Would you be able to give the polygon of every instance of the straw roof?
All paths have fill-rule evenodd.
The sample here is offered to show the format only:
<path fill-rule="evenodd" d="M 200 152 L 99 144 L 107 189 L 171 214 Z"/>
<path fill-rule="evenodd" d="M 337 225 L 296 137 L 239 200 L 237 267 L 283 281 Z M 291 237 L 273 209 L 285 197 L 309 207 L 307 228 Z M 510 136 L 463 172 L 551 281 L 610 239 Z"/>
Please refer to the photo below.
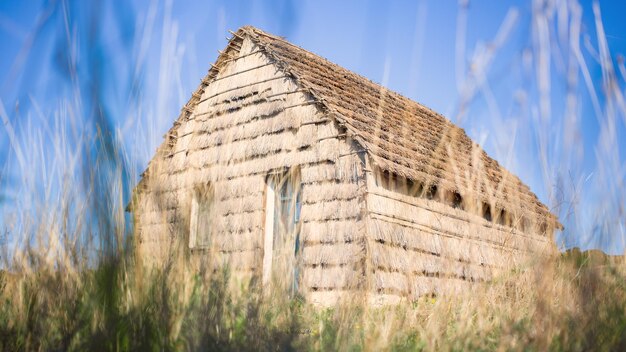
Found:
<path fill-rule="evenodd" d="M 203 90 L 219 73 L 220 68 L 238 55 L 244 38 L 249 38 L 287 75 L 293 78 L 303 90 L 308 91 L 317 102 L 318 107 L 345 127 L 349 136 L 359 143 L 379 168 L 391 173 L 443 189 L 457 192 L 464 197 L 483 201 L 521 216 L 536 218 L 552 227 L 563 228 L 559 221 L 525 184 L 486 154 L 482 148 L 468 137 L 464 131 L 442 116 L 422 105 L 286 41 L 282 38 L 264 32 L 254 27 L 246 26 L 238 30 L 228 44 L 182 111 L 179 120 L 187 118 L 197 103 Z M 166 136 L 166 140 L 157 152 L 168 154 L 169 141 L 176 138 L 178 120 Z"/>

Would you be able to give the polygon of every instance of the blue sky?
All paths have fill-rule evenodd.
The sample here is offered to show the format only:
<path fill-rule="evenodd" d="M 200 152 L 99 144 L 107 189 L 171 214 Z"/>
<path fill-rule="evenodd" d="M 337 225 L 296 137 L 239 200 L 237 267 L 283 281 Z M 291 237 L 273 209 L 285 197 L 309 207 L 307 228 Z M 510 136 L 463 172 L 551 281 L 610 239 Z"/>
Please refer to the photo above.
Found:
<path fill-rule="evenodd" d="M 606 113 L 608 99 L 603 93 L 602 72 L 599 60 L 597 30 L 591 0 L 582 3 L 581 51 L 601 107 L 599 115 L 594 106 L 582 70 L 578 71 L 573 94 L 577 101 L 573 114 L 566 114 L 567 78 L 568 42 L 559 42 L 559 17 L 568 2 L 552 1 L 542 7 L 538 1 L 469 1 L 466 11 L 457 1 L 168 1 L 110 1 L 94 2 L 5 0 L 0 3 L 0 37 L 3 53 L 0 57 L 0 98 L 17 139 L 24 144 L 30 134 L 55 116 L 71 113 L 85 131 L 102 122 L 127 153 L 128 172 L 135 181 L 180 110 L 227 41 L 228 31 L 249 24 L 286 38 L 292 42 L 440 112 L 467 130 L 469 135 L 531 187 L 543 202 L 555 207 L 567 229 L 560 239 L 567 246 L 599 247 L 614 253 L 623 252 L 624 220 L 626 216 L 624 112 L 619 110 L 610 124 Z M 626 1 L 598 1 L 603 25 L 622 95 L 625 84 L 618 65 L 618 55 L 626 52 Z M 11 211 L 21 198 L 30 196 L 16 185 L 23 176 L 12 166 L 17 160 L 6 129 L 0 128 L 0 180 L 3 214 Z M 536 69 L 538 60 L 537 10 L 554 6 L 554 16 L 549 22 L 551 53 L 549 57 L 549 114 L 541 113 L 541 90 Z M 46 128 L 72 132 L 76 123 L 61 119 Z M 478 81 L 476 92 L 465 105 L 464 89 Z M 43 175 L 57 165 L 49 158 L 41 157 L 47 168 L 36 167 Z M 43 132 L 42 145 L 51 145 Z M 486 70 L 482 70 L 483 60 L 490 60 Z M 498 33 L 507 37 L 498 45 Z M 613 134 L 613 143 L 602 143 Z"/>

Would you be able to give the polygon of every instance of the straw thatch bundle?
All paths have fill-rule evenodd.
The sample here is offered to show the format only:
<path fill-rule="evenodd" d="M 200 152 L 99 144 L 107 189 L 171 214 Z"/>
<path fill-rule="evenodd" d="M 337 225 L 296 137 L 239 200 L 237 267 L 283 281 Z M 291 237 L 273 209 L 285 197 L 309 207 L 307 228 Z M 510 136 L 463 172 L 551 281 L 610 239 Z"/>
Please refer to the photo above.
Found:
<path fill-rule="evenodd" d="M 248 278 L 266 276 L 267 263 L 273 263 L 272 281 L 289 282 L 292 268 L 297 273 L 298 290 L 313 301 L 328 304 L 357 291 L 372 302 L 395 302 L 405 297 L 455 292 L 489 280 L 501 270 L 534 257 L 555 252 L 551 234 L 561 226 L 556 218 L 519 179 L 507 171 L 491 158 L 459 128 L 431 110 L 283 40 L 251 27 L 243 27 L 235 34 L 181 112 L 138 184 L 131 207 L 135 214 L 139 253 L 146 261 L 157 265 L 174 256 L 178 248 L 185 248 L 198 265 L 213 270 L 226 266 Z M 267 240 L 272 234 L 270 185 L 279 174 L 297 181 L 299 216 L 291 238 Z M 210 244 L 194 248 L 190 234 L 197 215 L 193 205 L 200 190 L 210 189 Z"/>

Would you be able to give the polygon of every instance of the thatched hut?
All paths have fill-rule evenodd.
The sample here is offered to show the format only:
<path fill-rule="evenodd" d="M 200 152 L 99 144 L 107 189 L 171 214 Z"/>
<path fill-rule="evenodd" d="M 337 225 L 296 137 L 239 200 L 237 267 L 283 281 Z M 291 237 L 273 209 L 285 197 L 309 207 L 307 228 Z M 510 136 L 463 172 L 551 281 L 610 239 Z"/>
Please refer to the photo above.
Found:
<path fill-rule="evenodd" d="M 227 266 L 240 278 L 256 278 L 265 284 L 280 283 L 291 292 L 297 291 L 310 301 L 329 305 L 344 294 L 358 291 L 371 302 L 392 302 L 408 297 L 453 292 L 492 278 L 498 271 L 532 258 L 554 254 L 553 232 L 561 226 L 556 218 L 525 185 L 491 158 L 458 127 L 445 118 L 423 106 L 275 36 L 252 27 L 242 27 L 233 36 L 166 135 L 136 189 L 131 207 L 135 216 L 139 255 L 147 265 L 163 263 L 181 242 L 189 258 L 212 271 Z"/>

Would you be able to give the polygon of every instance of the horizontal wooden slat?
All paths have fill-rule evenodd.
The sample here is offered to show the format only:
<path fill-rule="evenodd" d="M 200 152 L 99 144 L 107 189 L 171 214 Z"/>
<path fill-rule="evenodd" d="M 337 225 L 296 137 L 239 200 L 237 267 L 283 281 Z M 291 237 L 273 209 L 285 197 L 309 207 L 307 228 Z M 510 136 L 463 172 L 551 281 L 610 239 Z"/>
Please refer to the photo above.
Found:
<path fill-rule="evenodd" d="M 383 215 L 430 228 L 468 239 L 519 250 L 526 252 L 528 251 L 539 252 L 543 249 L 545 242 L 541 237 L 532 238 L 509 229 L 510 232 L 501 231 L 499 228 L 489 228 L 468 220 L 463 220 L 455 216 L 450 216 L 432 211 L 425 207 L 403 203 L 374 193 L 369 193 L 367 198 L 370 211 L 374 213 Z"/>
<path fill-rule="evenodd" d="M 470 280 L 481 281 L 490 279 L 492 275 L 492 268 L 479 265 L 479 264 L 461 262 L 438 256 L 397 247 L 390 246 L 376 242 L 370 243 L 371 257 L 371 262 L 374 268 L 381 268 L 385 270 L 407 274 L 419 274 L 427 276 L 452 277 Z M 491 258 L 492 265 L 500 264 L 499 266 L 504 265 L 500 261 L 506 258 Z"/>
<path fill-rule="evenodd" d="M 364 249 L 362 245 L 355 243 L 349 243 L 345 244 L 332 244 L 328 245 L 324 244 L 307 246 L 303 247 L 302 258 L 304 265 L 330 265 L 351 264 L 360 261 L 364 255 Z"/>

